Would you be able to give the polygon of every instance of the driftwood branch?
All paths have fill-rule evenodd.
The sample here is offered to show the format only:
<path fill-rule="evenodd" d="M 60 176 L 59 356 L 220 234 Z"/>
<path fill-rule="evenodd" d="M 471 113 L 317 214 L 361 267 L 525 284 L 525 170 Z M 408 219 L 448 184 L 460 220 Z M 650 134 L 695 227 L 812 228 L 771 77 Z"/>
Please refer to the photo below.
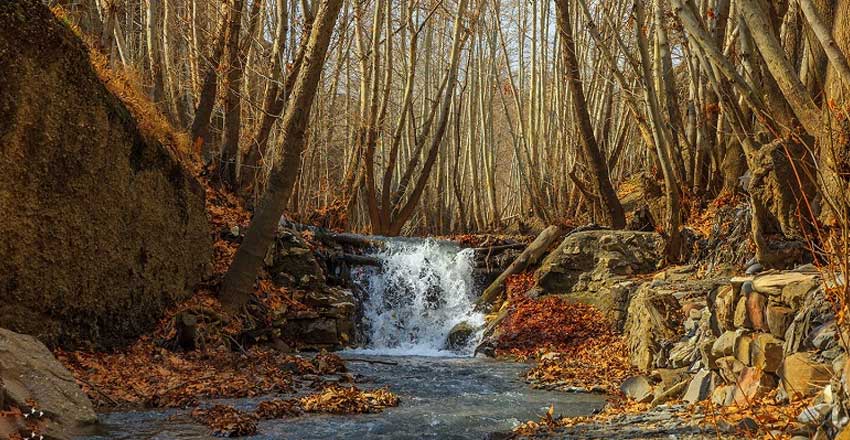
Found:
<path fill-rule="evenodd" d="M 396 366 L 399 364 L 397 362 L 377 360 L 364 359 L 356 358 L 345 358 L 344 361 L 349 362 L 355 362 L 375 364 L 394 366 Z"/>
<path fill-rule="evenodd" d="M 554 225 L 547 228 L 542 232 L 538 236 L 520 255 L 484 292 L 476 305 L 476 310 L 489 310 L 501 295 L 503 291 L 505 281 L 510 276 L 523 271 L 530 266 L 537 263 L 546 253 L 553 243 L 559 240 L 565 233 L 564 229 Z"/>

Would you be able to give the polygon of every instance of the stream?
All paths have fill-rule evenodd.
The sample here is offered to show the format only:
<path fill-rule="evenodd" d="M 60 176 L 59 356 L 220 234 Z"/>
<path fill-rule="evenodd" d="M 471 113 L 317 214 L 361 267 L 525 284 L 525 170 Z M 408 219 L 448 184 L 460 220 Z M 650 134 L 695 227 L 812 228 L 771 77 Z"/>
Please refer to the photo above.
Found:
<path fill-rule="evenodd" d="M 383 269 L 366 268 L 355 273 L 355 280 L 368 296 L 363 300 L 361 331 L 366 342 L 363 347 L 339 353 L 343 358 L 355 359 L 347 365 L 361 388 L 387 387 L 400 398 L 400 405 L 377 414 L 355 415 L 310 415 L 258 423 L 259 434 L 246 439 L 482 439 L 492 433 L 508 431 L 521 422 L 539 419 L 553 404 L 556 415 L 571 416 L 588 415 L 605 404 L 604 396 L 535 390 L 522 381 L 521 375 L 530 365 L 504 362 L 470 356 L 478 335 L 474 334 L 465 346 L 447 347 L 448 333 L 461 322 L 478 328 L 484 323 L 484 316 L 472 310 L 477 287 L 472 277 L 472 253 L 450 244 L 431 240 L 393 240 L 373 255 L 382 260 Z M 190 420 L 189 411 L 172 410 L 102 413 L 100 432 L 86 439 L 211 439 L 208 429 Z M 214 401 L 209 403 L 224 403 L 251 412 L 263 398 Z M 363 362 L 375 359 L 385 363 Z"/>

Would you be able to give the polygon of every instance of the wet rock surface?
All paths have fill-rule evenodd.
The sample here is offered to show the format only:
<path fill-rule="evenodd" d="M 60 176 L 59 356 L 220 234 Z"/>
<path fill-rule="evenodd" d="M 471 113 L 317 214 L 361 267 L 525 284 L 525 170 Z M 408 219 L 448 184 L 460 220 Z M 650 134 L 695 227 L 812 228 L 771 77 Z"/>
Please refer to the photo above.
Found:
<path fill-rule="evenodd" d="M 43 434 L 49 438 L 68 439 L 80 429 L 97 422 L 97 417 L 90 401 L 79 388 L 70 372 L 61 365 L 47 348 L 34 337 L 0 329 L 0 411 L 5 406 L 14 406 L 24 411 L 31 411 L 35 402 L 35 413 L 43 413 L 43 417 L 46 421 L 46 429 Z M 4 419 L 0 418 L 0 426 L 4 423 Z"/>

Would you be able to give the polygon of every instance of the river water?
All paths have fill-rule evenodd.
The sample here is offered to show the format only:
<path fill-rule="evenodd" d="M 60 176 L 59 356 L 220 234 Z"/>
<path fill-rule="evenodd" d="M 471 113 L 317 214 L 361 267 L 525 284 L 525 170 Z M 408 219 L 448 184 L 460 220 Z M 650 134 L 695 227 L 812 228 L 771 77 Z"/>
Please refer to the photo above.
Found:
<path fill-rule="evenodd" d="M 604 405 L 603 396 L 534 390 L 519 379 L 519 374 L 529 366 L 486 359 L 400 356 L 369 356 L 357 355 L 358 359 L 374 359 L 393 362 L 399 365 L 387 365 L 352 362 L 348 366 L 358 379 L 358 386 L 365 388 L 386 386 L 400 397 L 400 405 L 377 414 L 355 415 L 309 415 L 293 418 L 261 422 L 258 426 L 259 434 L 246 439 L 483 439 L 490 433 L 509 430 L 521 421 L 538 419 L 554 404 L 556 414 L 567 416 L 586 415 Z M 210 437 L 206 428 L 191 421 L 187 411 L 151 411 L 101 414 L 104 435 L 89 437 L 95 439 L 205 439 Z M 240 409 L 251 411 L 262 398 L 223 401 Z"/>
<path fill-rule="evenodd" d="M 603 396 L 534 390 L 522 381 L 521 375 L 530 365 L 471 357 L 473 339 L 468 347 L 447 348 L 446 339 L 454 325 L 465 322 L 475 327 L 484 323 L 484 317 L 472 309 L 478 288 L 472 276 L 472 254 L 449 243 L 426 240 L 393 240 L 372 256 L 382 259 L 383 269 L 365 269 L 355 275 L 364 292 L 362 333 L 366 342 L 363 348 L 340 353 L 343 358 L 353 359 L 347 366 L 361 388 L 387 387 L 400 398 L 400 405 L 377 414 L 355 415 L 312 415 L 262 422 L 258 426 L 259 434 L 248 439 L 480 439 L 496 432 L 504 432 L 527 420 L 538 420 L 553 404 L 556 415 L 571 416 L 588 415 L 605 404 Z M 101 433 L 88 439 L 210 439 L 206 428 L 191 421 L 188 410 L 113 413 L 101 415 Z M 262 399 L 239 399 L 214 402 L 227 404 L 251 412 Z M 374 359 L 385 363 L 362 362 Z"/>

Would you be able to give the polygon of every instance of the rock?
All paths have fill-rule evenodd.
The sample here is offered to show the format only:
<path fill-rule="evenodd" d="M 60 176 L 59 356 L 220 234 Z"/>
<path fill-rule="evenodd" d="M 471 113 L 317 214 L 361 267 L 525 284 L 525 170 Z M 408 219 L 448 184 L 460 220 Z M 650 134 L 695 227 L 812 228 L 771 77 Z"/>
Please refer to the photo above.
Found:
<path fill-rule="evenodd" d="M 697 373 L 689 384 L 683 398 L 683 400 L 690 403 L 694 403 L 708 399 L 714 391 L 717 381 L 717 377 L 715 373 L 706 369 L 702 369 Z"/>
<path fill-rule="evenodd" d="M 783 342 L 770 334 L 759 334 L 753 336 L 753 342 L 751 346 L 751 360 L 750 365 L 759 368 L 764 371 L 771 373 L 777 372 L 782 363 L 784 351 L 783 350 Z"/>
<path fill-rule="evenodd" d="M 802 306 L 808 294 L 813 290 L 819 287 L 820 283 L 819 279 L 817 277 L 809 275 L 802 275 L 794 282 L 786 284 L 782 289 L 781 298 L 783 303 L 795 310 L 799 310 Z"/>
<path fill-rule="evenodd" d="M 325 275 L 312 250 L 297 231 L 280 226 L 277 231 L 273 244 L 269 250 L 269 254 L 266 259 L 266 268 L 276 283 L 286 286 L 305 288 L 315 288 L 325 284 Z"/>
<path fill-rule="evenodd" d="M 40 342 L 31 336 L 20 334 L 4 329 L 0 329 L 0 385 L 0 394 L 5 394 L 5 404 L 10 404 L 26 410 L 29 406 L 28 401 L 34 401 L 39 409 L 44 411 L 49 420 L 47 436 L 57 438 L 70 438 L 79 429 L 97 422 L 97 417 L 90 401 L 76 384 L 72 375 L 55 359 L 50 351 Z"/>
<path fill-rule="evenodd" d="M 769 331 L 765 315 L 767 303 L 767 298 L 763 295 L 757 292 L 752 292 L 747 297 L 746 304 L 748 319 L 753 329 L 763 331 Z"/>
<path fill-rule="evenodd" d="M 751 400 L 762 396 L 777 387 L 777 381 L 773 376 L 757 368 L 751 367 L 746 367 L 741 370 L 738 376 L 732 398 L 733 402 L 741 406 L 747 406 Z"/>
<path fill-rule="evenodd" d="M 750 356 L 752 340 L 751 336 L 745 335 L 740 335 L 735 339 L 734 348 L 734 357 L 740 362 L 745 365 L 750 365 Z"/>
<path fill-rule="evenodd" d="M 713 351 L 712 348 L 716 340 L 713 338 L 703 340 L 699 344 L 699 350 L 701 358 L 702 364 L 707 368 L 713 370 L 717 368 L 716 361 L 720 356 L 716 356 Z"/>
<path fill-rule="evenodd" d="M 752 324 L 750 320 L 747 305 L 747 296 L 741 296 L 738 301 L 735 308 L 733 323 L 735 328 L 752 328 Z"/>
<path fill-rule="evenodd" d="M 733 384 L 737 381 L 741 371 L 746 368 L 745 364 L 739 361 L 733 356 L 726 356 L 718 359 L 716 362 L 720 376 L 726 383 Z"/>
<path fill-rule="evenodd" d="M 678 333 L 678 324 L 680 320 L 680 307 L 678 301 L 669 293 L 656 291 L 648 284 L 644 284 L 637 291 L 629 306 L 629 311 L 625 326 L 625 334 L 629 349 L 630 362 L 641 371 L 649 371 L 655 365 L 661 351 L 663 343 L 676 337 Z"/>
<path fill-rule="evenodd" d="M 794 313 L 792 309 L 784 306 L 773 304 L 769 304 L 767 307 L 766 316 L 768 328 L 771 334 L 772 334 L 778 338 L 783 338 L 789 326 L 794 318 Z"/>
<path fill-rule="evenodd" d="M 167 307 L 190 296 L 192 289 L 207 273 L 212 254 L 211 236 L 205 211 L 205 190 L 174 156 L 178 145 L 162 145 L 152 133 L 143 131 L 125 106 L 105 87 L 93 70 L 84 44 L 39 1 L 8 0 L 0 2 L 0 104 L 0 211 L 4 214 L 0 220 L 0 324 L 13 331 L 36 335 L 49 346 L 114 348 L 127 344 L 154 327 Z"/>
<path fill-rule="evenodd" d="M 687 368 L 678 368 L 674 369 L 670 368 L 658 368 L 660 369 L 653 370 L 650 376 L 652 380 L 656 383 L 655 390 L 655 394 L 657 397 L 677 384 L 690 379 Z"/>
<path fill-rule="evenodd" d="M 733 403 L 734 393 L 736 389 L 736 385 L 723 385 L 717 387 L 714 391 L 711 396 L 711 402 L 716 405 L 721 406 L 727 406 Z"/>
<path fill-rule="evenodd" d="M 759 276 L 753 280 L 753 286 L 756 291 L 769 296 L 778 297 L 782 295 L 784 291 L 789 290 L 793 291 L 810 284 L 818 277 L 813 275 L 796 272 L 784 272 Z M 803 294 L 809 290 L 807 287 Z"/>
<path fill-rule="evenodd" d="M 763 271 L 764 267 L 760 264 L 756 263 L 748 267 L 745 272 L 748 275 L 753 275 Z"/>
<path fill-rule="evenodd" d="M 713 344 L 711 349 L 712 355 L 716 358 L 733 355 L 735 347 L 735 342 L 739 335 L 734 331 L 726 331 L 717 338 Z"/>
<path fill-rule="evenodd" d="M 824 403 L 813 405 L 807 407 L 798 415 L 797 420 L 804 425 L 820 425 L 832 411 L 832 405 Z"/>
<path fill-rule="evenodd" d="M 822 324 L 813 330 L 809 336 L 812 346 L 819 350 L 826 350 L 838 344 L 837 335 L 837 328 L 835 320 Z"/>
<path fill-rule="evenodd" d="M 735 307 L 737 303 L 734 290 L 732 286 L 725 286 L 718 291 L 715 302 L 715 310 L 717 317 L 718 326 L 723 331 L 734 329 L 734 317 Z"/>
<path fill-rule="evenodd" d="M 664 240 L 658 233 L 626 231 L 594 230 L 574 233 L 567 236 L 560 245 L 545 258 L 540 267 L 535 273 L 536 284 L 532 291 L 537 295 L 558 294 L 575 301 L 590 304 L 597 307 L 622 326 L 625 319 L 628 300 L 634 288 L 634 283 L 626 282 L 633 275 L 654 272 L 663 258 Z"/>
<path fill-rule="evenodd" d="M 628 398 L 639 403 L 645 403 L 651 401 L 653 397 L 653 389 L 647 378 L 644 376 L 634 376 L 625 380 L 621 386 L 620 389 Z"/>
<path fill-rule="evenodd" d="M 660 393 L 656 395 L 650 403 L 652 407 L 658 406 L 671 400 L 679 398 L 689 385 L 691 381 L 687 380 L 683 380 Z"/>
<path fill-rule="evenodd" d="M 446 348 L 450 350 L 459 350 L 464 349 L 469 346 L 476 331 L 475 327 L 466 321 L 463 321 L 454 326 L 450 331 L 446 343 Z"/>
<path fill-rule="evenodd" d="M 284 328 L 285 333 L 295 339 L 301 344 L 311 347 L 338 346 L 340 342 L 340 338 L 337 329 L 337 320 L 329 318 L 316 318 L 314 319 L 289 319 Z"/>
<path fill-rule="evenodd" d="M 692 337 L 688 339 L 674 344 L 670 351 L 668 358 L 670 367 L 675 368 L 688 367 L 701 357 L 697 345 L 697 337 Z"/>
<path fill-rule="evenodd" d="M 817 363 L 812 358 L 812 354 L 805 352 L 801 352 L 786 356 L 778 372 L 783 387 L 789 398 L 794 399 L 798 397 L 805 397 L 812 396 L 829 383 L 832 376 L 832 369 L 829 365 Z"/>

